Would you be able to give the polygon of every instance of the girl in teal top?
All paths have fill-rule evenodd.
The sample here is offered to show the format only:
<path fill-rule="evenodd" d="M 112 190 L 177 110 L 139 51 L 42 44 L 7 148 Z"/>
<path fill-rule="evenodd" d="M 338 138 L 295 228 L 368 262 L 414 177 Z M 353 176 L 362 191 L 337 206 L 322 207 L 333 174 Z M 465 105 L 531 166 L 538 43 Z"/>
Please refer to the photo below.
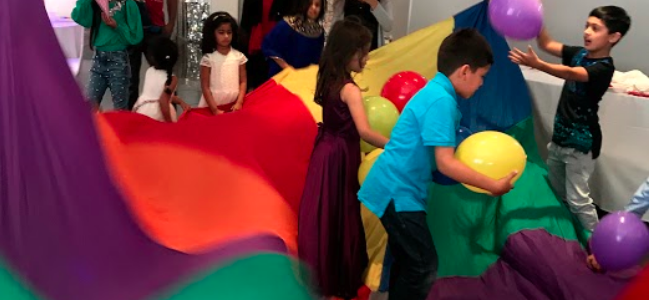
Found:
<path fill-rule="evenodd" d="M 134 0 L 109 0 L 109 13 L 103 12 L 95 0 L 78 0 L 71 16 L 74 21 L 85 28 L 90 28 L 90 47 L 95 50 L 87 92 L 88 99 L 99 106 L 107 88 L 110 88 L 114 107 L 119 110 L 128 109 L 128 97 L 131 74 L 127 49 L 128 46 L 137 44 L 142 40 L 143 34 L 141 18 L 139 9 Z"/>

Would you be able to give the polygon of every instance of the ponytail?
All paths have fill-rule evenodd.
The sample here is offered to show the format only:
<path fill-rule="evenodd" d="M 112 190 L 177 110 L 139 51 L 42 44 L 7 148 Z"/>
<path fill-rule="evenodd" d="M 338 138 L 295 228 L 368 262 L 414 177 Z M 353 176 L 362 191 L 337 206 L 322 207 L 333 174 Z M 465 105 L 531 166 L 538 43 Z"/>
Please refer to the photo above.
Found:
<path fill-rule="evenodd" d="M 167 79 L 165 85 L 167 86 L 171 85 L 172 81 L 173 73 L 173 65 L 168 65 L 166 69 L 167 75 Z"/>

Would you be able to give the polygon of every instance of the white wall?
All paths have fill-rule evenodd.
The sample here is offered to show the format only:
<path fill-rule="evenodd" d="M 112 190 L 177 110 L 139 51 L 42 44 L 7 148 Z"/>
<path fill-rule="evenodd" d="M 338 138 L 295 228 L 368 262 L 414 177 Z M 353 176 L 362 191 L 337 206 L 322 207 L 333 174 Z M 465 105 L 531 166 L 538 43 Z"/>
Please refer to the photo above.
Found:
<path fill-rule="evenodd" d="M 238 15 L 239 17 L 239 0 L 210 0 L 210 8 L 211 12 L 224 11 L 230 13 L 233 17 L 237 18 Z"/>
<path fill-rule="evenodd" d="M 57 16 L 68 17 L 70 16 L 72 10 L 75 6 L 77 0 L 44 0 L 45 6 L 47 11 L 55 13 Z"/>
<path fill-rule="evenodd" d="M 394 23 L 393 24 L 393 30 L 389 33 L 392 37 L 394 41 L 395 40 L 408 34 L 408 26 L 410 14 L 410 7 L 412 0 L 391 0 L 393 8 L 392 14 Z"/>
<path fill-rule="evenodd" d="M 649 40 L 649 36 L 642 31 L 649 27 L 649 18 L 645 18 L 643 13 L 649 11 L 649 1 L 635 0 L 543 0 L 545 13 L 545 24 L 552 36 L 558 41 L 569 44 L 581 45 L 583 33 L 584 24 L 590 11 L 597 6 L 613 4 L 624 8 L 631 15 L 632 21 L 631 29 L 622 42 L 614 48 L 613 55 L 617 69 L 621 71 L 626 71 L 634 69 L 639 69 L 649 75 L 649 61 L 644 56 L 644 51 Z M 479 0 L 461 0 L 445 1 L 423 0 L 412 0 L 412 5 L 409 26 L 409 32 L 422 28 L 446 19 L 471 6 L 481 1 Z M 525 42 L 510 42 L 510 46 L 525 47 L 530 43 L 535 45 L 535 41 Z M 542 54 L 542 58 L 557 62 L 557 60 Z"/>

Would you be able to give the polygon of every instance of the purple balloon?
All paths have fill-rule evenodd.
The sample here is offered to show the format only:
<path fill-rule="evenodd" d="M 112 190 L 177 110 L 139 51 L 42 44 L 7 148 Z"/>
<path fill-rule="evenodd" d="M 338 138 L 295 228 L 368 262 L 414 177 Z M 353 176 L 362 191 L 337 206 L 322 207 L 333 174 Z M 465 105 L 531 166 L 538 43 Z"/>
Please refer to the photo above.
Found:
<path fill-rule="evenodd" d="M 512 39 L 523 40 L 535 39 L 539 34 L 543 25 L 543 11 L 541 2 L 538 0 L 491 0 L 488 9 L 489 17 L 493 28 L 501 34 Z"/>
<path fill-rule="evenodd" d="M 619 211 L 605 216 L 596 227 L 593 233 L 591 241 L 591 246 L 592 252 L 603 269 L 607 270 L 616 271 L 626 269 L 637 265 L 649 250 L 649 230 L 640 218 L 636 215 L 632 213 Z"/>

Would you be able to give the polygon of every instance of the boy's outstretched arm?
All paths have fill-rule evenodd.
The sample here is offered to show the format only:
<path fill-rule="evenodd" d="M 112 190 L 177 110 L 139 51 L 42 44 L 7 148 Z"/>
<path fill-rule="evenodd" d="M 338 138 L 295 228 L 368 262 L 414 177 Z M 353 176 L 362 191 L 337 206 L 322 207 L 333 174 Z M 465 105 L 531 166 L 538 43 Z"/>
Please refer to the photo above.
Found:
<path fill-rule="evenodd" d="M 552 39 L 547 30 L 544 27 L 541 32 L 537 38 L 537 43 L 538 47 L 547 53 L 560 58 L 562 57 L 563 44 Z"/>
<path fill-rule="evenodd" d="M 587 70 L 583 67 L 572 67 L 559 64 L 554 64 L 546 62 L 540 59 L 534 51 L 531 46 L 528 46 L 528 51 L 524 52 L 516 48 L 515 48 L 509 52 L 509 57 L 511 61 L 517 64 L 531 67 L 547 73 L 556 77 L 562 78 L 566 80 L 581 82 L 589 82 L 589 75 Z"/>
<path fill-rule="evenodd" d="M 455 147 L 442 147 L 436 146 L 434 148 L 436 161 L 439 171 L 457 181 L 489 191 L 494 196 L 500 196 L 510 191 L 513 187 L 511 181 L 517 174 L 517 172 L 513 172 L 505 177 L 498 180 L 495 180 L 473 170 L 459 161 L 454 156 Z"/>

